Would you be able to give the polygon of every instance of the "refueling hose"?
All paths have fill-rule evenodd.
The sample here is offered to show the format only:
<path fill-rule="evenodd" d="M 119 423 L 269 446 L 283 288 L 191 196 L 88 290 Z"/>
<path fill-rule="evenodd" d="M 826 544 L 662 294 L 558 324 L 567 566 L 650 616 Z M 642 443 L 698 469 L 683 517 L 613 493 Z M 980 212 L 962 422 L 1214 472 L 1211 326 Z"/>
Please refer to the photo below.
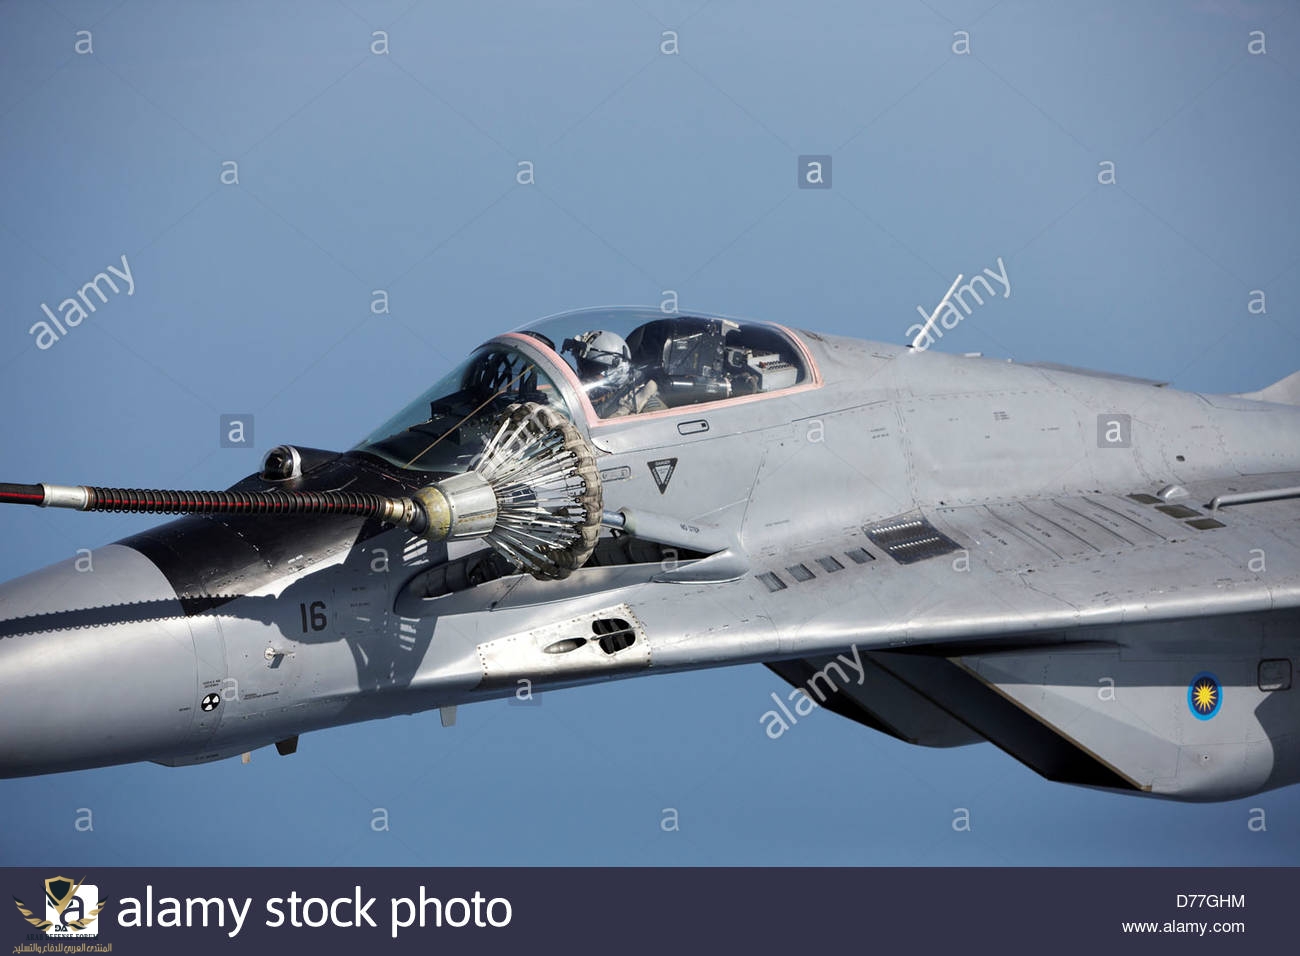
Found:
<path fill-rule="evenodd" d="M 368 493 L 330 491 L 316 492 L 272 491 L 266 492 L 188 491 L 0 483 L 0 503 L 26 504 L 44 507 L 61 507 L 84 511 L 179 514 L 301 515 L 324 514 L 373 518 L 409 527 L 418 535 L 427 519 L 422 508 L 409 498 L 394 498 Z"/>
<path fill-rule="evenodd" d="M 602 487 L 594 452 L 570 420 L 545 404 L 517 403 L 506 409 L 472 469 L 439 479 L 404 497 L 342 491 L 191 491 L 0 483 L 0 503 L 109 512 L 257 516 L 330 515 L 376 519 L 432 541 L 481 540 L 538 579 L 561 579 L 584 564 L 593 552 L 601 529 Z M 295 450 L 283 446 L 272 454 L 296 455 Z"/>

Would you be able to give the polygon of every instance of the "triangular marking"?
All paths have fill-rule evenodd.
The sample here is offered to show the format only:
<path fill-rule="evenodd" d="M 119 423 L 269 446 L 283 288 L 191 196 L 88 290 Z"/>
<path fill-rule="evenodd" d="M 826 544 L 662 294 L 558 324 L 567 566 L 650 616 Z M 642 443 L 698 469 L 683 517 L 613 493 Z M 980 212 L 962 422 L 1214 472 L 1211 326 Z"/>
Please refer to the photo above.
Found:
<path fill-rule="evenodd" d="M 664 494 L 673 475 L 678 461 L 677 457 L 649 461 L 648 466 L 660 493 Z"/>

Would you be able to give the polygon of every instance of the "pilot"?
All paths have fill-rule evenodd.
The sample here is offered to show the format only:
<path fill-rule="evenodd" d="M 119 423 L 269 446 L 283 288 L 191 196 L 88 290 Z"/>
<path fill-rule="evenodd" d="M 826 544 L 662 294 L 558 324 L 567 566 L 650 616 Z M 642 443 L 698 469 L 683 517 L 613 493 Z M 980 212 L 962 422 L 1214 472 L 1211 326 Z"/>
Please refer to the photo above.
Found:
<path fill-rule="evenodd" d="M 590 330 L 564 342 L 562 351 L 574 354 L 579 376 L 590 401 L 600 417 L 607 418 L 666 408 L 659 396 L 657 384 L 644 371 L 633 366 L 629 347 L 624 339 L 616 333 L 605 330 Z"/>

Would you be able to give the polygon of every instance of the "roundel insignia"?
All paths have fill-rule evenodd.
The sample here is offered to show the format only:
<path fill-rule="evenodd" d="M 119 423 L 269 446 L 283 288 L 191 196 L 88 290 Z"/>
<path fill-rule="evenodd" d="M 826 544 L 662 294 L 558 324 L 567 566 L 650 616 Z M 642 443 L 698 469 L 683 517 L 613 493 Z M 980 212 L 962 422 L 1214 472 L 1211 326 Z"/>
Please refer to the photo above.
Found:
<path fill-rule="evenodd" d="M 1193 679 L 1188 688 L 1188 704 L 1193 716 L 1201 720 L 1208 720 L 1214 717 L 1221 708 L 1223 693 L 1220 683 L 1214 675 L 1203 671 Z"/>
<path fill-rule="evenodd" d="M 219 695 L 214 693 L 209 693 L 201 700 L 201 709 L 206 712 L 216 709 L 219 704 L 221 699 Z"/>

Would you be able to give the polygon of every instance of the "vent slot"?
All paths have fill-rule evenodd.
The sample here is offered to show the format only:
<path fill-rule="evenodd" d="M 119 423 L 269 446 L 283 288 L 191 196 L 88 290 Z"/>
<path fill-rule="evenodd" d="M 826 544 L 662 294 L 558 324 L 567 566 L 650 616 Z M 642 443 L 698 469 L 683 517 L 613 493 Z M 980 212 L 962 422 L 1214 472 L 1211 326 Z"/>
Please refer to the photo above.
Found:
<path fill-rule="evenodd" d="M 636 635 L 628 620 L 617 618 L 594 619 L 591 626 L 594 633 L 597 637 L 599 646 L 604 653 L 611 655 L 630 647 L 635 643 Z"/>
<path fill-rule="evenodd" d="M 770 572 L 767 572 L 756 575 L 757 579 L 763 583 L 767 588 L 769 592 L 775 592 L 786 589 L 787 585 L 774 573 Z"/>
<path fill-rule="evenodd" d="M 1185 522 L 1190 526 L 1198 530 L 1209 530 L 1224 527 L 1224 524 L 1212 518 L 1205 517 Z"/>
<path fill-rule="evenodd" d="M 1162 500 L 1150 494 L 1140 493 L 1134 493 L 1127 496 L 1127 497 L 1141 504 L 1160 504 Z"/>
<path fill-rule="evenodd" d="M 812 579 L 815 577 L 814 573 L 805 565 L 801 563 L 786 568 L 787 572 L 798 582 L 802 583 Z"/>
<path fill-rule="evenodd" d="M 1157 506 L 1157 510 L 1178 519 L 1193 518 L 1200 516 L 1201 512 L 1183 505 L 1173 504 L 1166 504 Z"/>
<path fill-rule="evenodd" d="M 843 569 L 844 565 L 834 557 L 829 555 L 816 559 L 816 563 L 822 567 L 827 572 L 833 573 Z"/>
<path fill-rule="evenodd" d="M 902 564 L 914 563 L 960 550 L 957 544 L 939 531 L 923 517 L 894 520 L 867 530 L 870 540 L 885 551 L 892 558 Z"/>
<path fill-rule="evenodd" d="M 874 556 L 869 552 L 859 546 L 845 552 L 846 556 L 850 558 L 855 564 L 862 565 L 874 560 Z"/>

